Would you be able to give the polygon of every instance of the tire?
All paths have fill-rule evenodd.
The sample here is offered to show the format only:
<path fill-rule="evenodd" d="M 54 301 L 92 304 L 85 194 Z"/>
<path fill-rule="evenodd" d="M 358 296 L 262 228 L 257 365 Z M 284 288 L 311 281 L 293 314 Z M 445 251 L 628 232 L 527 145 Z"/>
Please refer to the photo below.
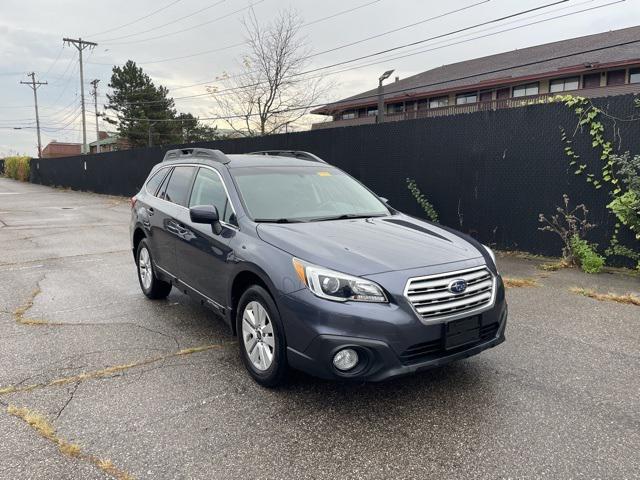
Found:
<path fill-rule="evenodd" d="M 153 266 L 153 262 L 149 246 L 146 239 L 142 239 L 138 246 L 136 254 L 136 261 L 139 284 L 144 294 L 150 299 L 163 299 L 168 296 L 172 288 L 172 284 L 159 279 L 156 275 Z"/>
<path fill-rule="evenodd" d="M 237 309 L 236 321 L 240 354 L 243 362 L 249 373 L 257 383 L 265 387 L 275 387 L 284 383 L 287 377 L 288 369 L 286 354 L 286 342 L 278 310 L 270 294 L 261 286 L 255 285 L 248 288 L 241 297 Z"/>

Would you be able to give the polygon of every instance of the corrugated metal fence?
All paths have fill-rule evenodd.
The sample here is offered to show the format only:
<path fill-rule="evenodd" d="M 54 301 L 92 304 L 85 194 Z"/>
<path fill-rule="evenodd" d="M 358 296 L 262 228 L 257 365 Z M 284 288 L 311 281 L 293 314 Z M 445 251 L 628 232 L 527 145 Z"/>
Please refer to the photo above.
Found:
<path fill-rule="evenodd" d="M 352 174 L 382 196 L 387 197 L 393 206 L 410 214 L 422 215 L 406 187 L 406 177 L 414 178 L 439 213 L 442 223 L 471 234 L 485 243 L 504 248 L 556 255 L 560 253 L 560 243 L 551 233 L 538 231 L 538 213 L 552 214 L 562 200 L 562 194 L 568 193 L 573 203 L 585 203 L 590 210 L 590 217 L 599 227 L 592 232 L 591 239 L 606 247 L 615 220 L 606 209 L 609 198 L 606 189 L 596 190 L 586 182 L 584 176 L 575 176 L 563 151 L 560 126 L 572 133 L 578 124 L 575 114 L 562 105 L 550 104 L 382 124 L 319 130 L 254 138 L 225 140 L 189 145 L 220 149 L 228 154 L 270 149 L 294 149 L 310 151 Z M 65 158 L 32 160 L 31 182 L 116 195 L 133 195 L 140 187 L 153 165 L 161 160 L 167 147 L 158 147 Z M 640 152 L 640 122 L 616 122 L 615 133 L 610 127 L 609 136 L 615 134 L 617 150 Z M 597 99 L 598 104 L 617 117 L 628 117 L 634 113 L 633 95 Z M 574 148 L 597 173 L 601 165 L 586 132 L 576 136 Z"/>

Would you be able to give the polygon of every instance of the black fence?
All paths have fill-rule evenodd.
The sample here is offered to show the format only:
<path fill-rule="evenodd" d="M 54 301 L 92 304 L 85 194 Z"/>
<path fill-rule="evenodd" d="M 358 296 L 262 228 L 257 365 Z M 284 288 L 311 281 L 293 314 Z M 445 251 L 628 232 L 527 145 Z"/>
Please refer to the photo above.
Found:
<path fill-rule="evenodd" d="M 560 127 L 572 133 L 577 125 L 577 116 L 563 105 L 547 104 L 517 108 L 373 125 L 327 129 L 254 138 L 232 139 L 189 145 L 219 149 L 230 154 L 271 149 L 294 149 L 310 151 L 352 174 L 380 195 L 388 198 L 393 206 L 407 213 L 420 216 L 424 215 L 406 188 L 406 178 L 413 178 L 438 212 L 442 223 L 471 234 L 485 243 L 508 249 L 517 249 L 542 254 L 559 255 L 561 243 L 552 233 L 539 231 L 538 213 L 552 214 L 566 192 L 574 203 L 585 203 L 590 210 L 590 219 L 599 226 L 591 232 L 590 239 L 606 247 L 616 219 L 605 209 L 610 197 L 604 188 L 598 191 L 585 181 L 585 177 L 575 175 L 563 150 Z M 167 148 L 158 147 L 46 160 L 32 160 L 31 180 L 35 183 L 117 195 L 132 195 L 139 190 L 152 166 L 161 160 Z M 616 150 L 640 152 L 640 122 L 617 122 L 615 129 Z M 619 96 L 596 100 L 598 104 L 615 117 L 628 117 L 634 113 L 633 96 Z M 573 147 L 596 172 L 600 169 L 598 152 L 591 148 L 588 132 L 576 135 Z"/>

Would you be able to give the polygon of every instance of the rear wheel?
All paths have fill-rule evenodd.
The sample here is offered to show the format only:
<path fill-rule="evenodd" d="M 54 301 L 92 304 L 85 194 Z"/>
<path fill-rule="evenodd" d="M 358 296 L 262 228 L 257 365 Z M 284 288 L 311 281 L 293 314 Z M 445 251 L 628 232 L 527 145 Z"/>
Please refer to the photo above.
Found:
<path fill-rule="evenodd" d="M 153 267 L 153 263 L 150 251 L 146 239 L 142 239 L 139 243 L 136 256 L 137 260 L 137 266 L 139 282 L 143 292 L 149 299 L 163 299 L 167 297 L 171 291 L 172 285 L 169 283 L 159 279 L 155 274 Z"/>
<path fill-rule="evenodd" d="M 241 356 L 246 368 L 255 381 L 266 387 L 273 387 L 283 383 L 287 375 L 286 344 L 278 311 L 269 293 L 262 287 L 255 285 L 246 290 L 241 298 L 238 306 L 236 322 Z"/>

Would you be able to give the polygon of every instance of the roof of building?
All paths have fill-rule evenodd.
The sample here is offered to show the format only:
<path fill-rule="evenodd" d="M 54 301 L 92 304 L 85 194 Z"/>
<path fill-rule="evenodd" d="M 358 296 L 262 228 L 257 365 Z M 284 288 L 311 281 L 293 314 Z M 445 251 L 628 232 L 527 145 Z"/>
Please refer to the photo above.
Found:
<path fill-rule="evenodd" d="M 394 99 L 399 101 L 428 95 L 472 88 L 480 88 L 521 82 L 546 76 L 561 76 L 583 71 L 588 68 L 602 68 L 640 62 L 640 26 L 633 27 L 564 40 L 464 61 L 435 68 L 389 84 L 384 87 L 385 102 Z M 377 101 L 377 89 L 373 89 L 314 110 L 312 113 L 329 113 L 353 106 L 375 105 Z M 593 50 L 588 53 L 576 53 L 588 50 Z M 620 43 L 627 44 L 607 48 Z"/>
<path fill-rule="evenodd" d="M 119 142 L 119 138 L 116 136 L 109 136 L 109 137 L 91 142 L 90 141 L 89 146 L 96 146 L 101 145 L 99 146 L 105 145 L 114 144 Z"/>

